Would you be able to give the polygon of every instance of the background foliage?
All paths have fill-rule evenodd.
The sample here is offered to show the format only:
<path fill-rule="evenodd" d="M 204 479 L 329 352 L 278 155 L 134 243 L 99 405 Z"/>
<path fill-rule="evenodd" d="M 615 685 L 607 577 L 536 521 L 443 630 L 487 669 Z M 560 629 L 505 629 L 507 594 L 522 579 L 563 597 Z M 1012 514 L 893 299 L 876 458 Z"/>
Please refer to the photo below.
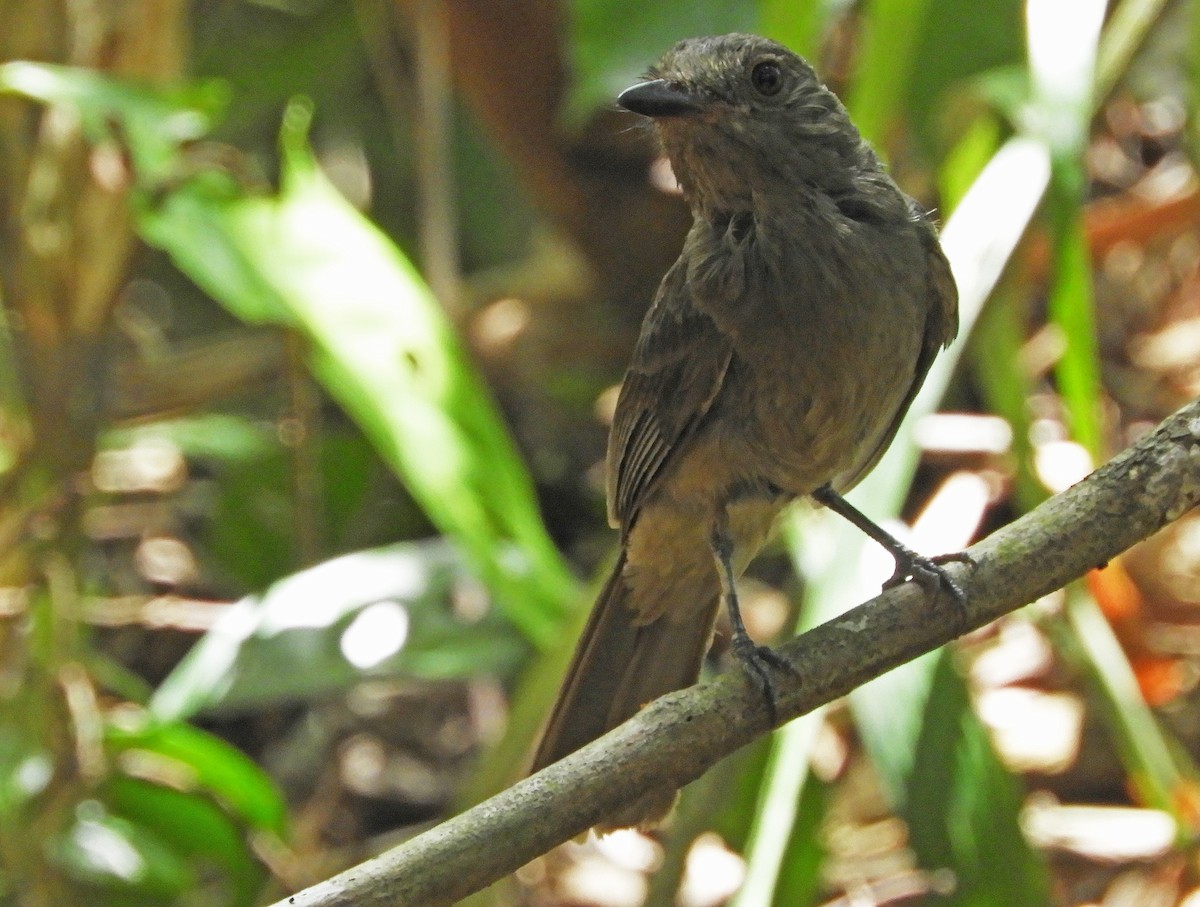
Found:
<path fill-rule="evenodd" d="M 686 4 L 442 0 L 0 1 L 0 738 L 0 904 L 255 904 L 319 879 L 518 777 L 567 659 L 614 540 L 603 519 L 602 462 L 606 420 L 642 314 L 689 221 L 645 131 L 610 100 L 678 38 L 744 29 L 772 35 L 813 59 L 907 190 L 938 212 L 962 296 L 963 336 L 939 362 L 896 445 L 855 496 L 875 518 L 908 517 L 916 546 L 952 551 L 1065 486 L 1200 390 L 1200 241 L 1194 155 L 1195 8 L 1182 0 L 695 0 Z M 1079 586 L 865 687 L 839 706 L 795 722 L 689 787 L 671 826 L 653 838 L 627 834 L 557 851 L 477 900 L 497 904 L 1198 904 L 1195 663 L 1200 551 L 1188 517 Z M 889 570 L 853 532 L 801 507 L 744 582 L 751 628 L 762 638 L 810 626 L 867 596 Z M 726 664 L 719 632 L 712 668 Z"/>

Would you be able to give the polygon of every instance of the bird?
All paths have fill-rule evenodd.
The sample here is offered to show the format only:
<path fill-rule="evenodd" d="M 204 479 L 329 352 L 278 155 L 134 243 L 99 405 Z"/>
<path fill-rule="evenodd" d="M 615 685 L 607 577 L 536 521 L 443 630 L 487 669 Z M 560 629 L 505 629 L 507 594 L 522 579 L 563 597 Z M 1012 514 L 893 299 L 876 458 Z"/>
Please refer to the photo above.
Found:
<path fill-rule="evenodd" d="M 722 600 L 732 627 L 731 650 L 749 679 L 763 691 L 774 726 L 774 673 L 790 667 L 773 650 L 755 643 L 746 631 L 737 600 L 736 579 L 767 539 L 780 511 L 806 495 L 848 519 L 894 554 L 897 568 L 887 587 L 914 579 L 930 594 L 963 595 L 938 558 L 917 556 L 841 497 L 879 462 L 937 355 L 958 333 L 957 289 L 930 214 L 899 189 L 835 96 L 806 61 L 779 43 L 754 35 L 732 34 L 681 40 L 616 100 L 622 108 L 651 119 L 694 220 L 677 261 L 668 269 L 645 317 L 617 402 L 608 442 L 606 484 L 609 522 L 620 532 L 620 552 L 588 620 L 533 760 L 533 771 L 565 757 L 624 721 L 653 699 L 697 682 Z M 606 827 L 653 826 L 669 811 L 676 793 L 656 791 L 607 820 Z"/>

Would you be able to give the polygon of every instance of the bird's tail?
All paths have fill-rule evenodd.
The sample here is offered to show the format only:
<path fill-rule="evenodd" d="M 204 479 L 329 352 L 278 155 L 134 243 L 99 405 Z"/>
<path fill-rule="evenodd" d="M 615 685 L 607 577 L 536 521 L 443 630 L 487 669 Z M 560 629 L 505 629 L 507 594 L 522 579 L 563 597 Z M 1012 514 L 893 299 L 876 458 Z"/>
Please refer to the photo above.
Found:
<path fill-rule="evenodd" d="M 633 592 L 624 574 L 625 557 L 624 550 L 592 610 L 534 758 L 532 771 L 538 770 L 574 752 L 635 714 L 639 709 L 661 695 L 696 683 L 710 640 L 718 602 L 716 589 L 706 606 L 682 602 L 651 623 L 637 623 L 639 611 L 630 605 Z M 657 821 L 671 807 L 674 791 L 665 797 L 613 822 L 613 827 Z M 673 612 L 688 619 L 672 621 Z"/>

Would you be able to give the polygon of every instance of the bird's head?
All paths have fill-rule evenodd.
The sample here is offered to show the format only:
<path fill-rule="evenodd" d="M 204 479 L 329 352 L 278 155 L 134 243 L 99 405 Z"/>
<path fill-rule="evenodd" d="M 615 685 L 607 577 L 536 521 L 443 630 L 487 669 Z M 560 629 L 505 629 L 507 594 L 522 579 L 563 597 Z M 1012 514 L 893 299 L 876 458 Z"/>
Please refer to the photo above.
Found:
<path fill-rule="evenodd" d="M 823 85 L 809 63 L 778 43 L 754 35 L 734 34 L 681 41 L 647 72 L 647 80 L 628 88 L 617 97 L 621 107 L 654 119 L 678 180 L 692 203 L 728 207 L 748 201 L 752 192 L 777 190 L 780 185 L 804 183 L 837 191 L 850 181 L 855 170 L 878 169 L 879 163 L 851 122 L 839 100 Z"/>

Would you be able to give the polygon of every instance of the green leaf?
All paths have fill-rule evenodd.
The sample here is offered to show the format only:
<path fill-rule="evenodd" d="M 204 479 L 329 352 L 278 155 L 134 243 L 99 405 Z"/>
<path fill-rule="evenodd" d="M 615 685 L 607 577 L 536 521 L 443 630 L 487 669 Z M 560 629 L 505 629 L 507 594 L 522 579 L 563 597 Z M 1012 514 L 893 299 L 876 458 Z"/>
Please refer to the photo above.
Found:
<path fill-rule="evenodd" d="M 1055 371 L 1071 420 L 1072 433 L 1098 463 L 1103 461 L 1098 340 L 1096 335 L 1090 254 L 1084 233 L 1081 215 L 1088 179 L 1083 157 L 1091 119 L 1097 49 L 1106 3 L 1100 0 L 1077 4 L 1070 8 L 1043 0 L 1030 5 L 1028 20 L 1029 64 L 1033 96 L 1023 116 L 1026 129 L 1044 143 L 1051 154 L 1053 170 L 1047 208 L 1052 244 L 1052 272 L 1049 307 L 1051 321 L 1059 326 L 1068 345 Z"/>
<path fill-rule="evenodd" d="M 758 31 L 763 35 L 779 42 L 810 61 L 817 61 L 821 46 L 821 40 L 827 23 L 839 0 L 813 0 L 800 4 L 792 0 L 758 0 L 760 19 Z"/>
<path fill-rule="evenodd" d="M 538 646 L 554 641 L 575 582 L 543 528 L 529 477 L 485 388 L 469 362 L 442 311 L 410 263 L 394 245 L 339 196 L 317 169 L 304 141 L 310 111 L 294 104 L 285 118 L 283 188 L 278 197 L 251 197 L 240 193 L 217 174 L 190 181 L 140 212 L 139 227 L 146 240 L 169 252 L 181 269 L 242 319 L 287 324 L 307 340 L 314 374 L 357 422 L 438 527 L 457 542 L 513 622 Z"/>
<path fill-rule="evenodd" d="M 1024 793 L 1020 782 L 1000 763 L 987 733 L 974 712 L 963 679 L 956 673 L 949 653 L 943 649 L 897 669 L 856 691 L 852 701 L 868 749 L 909 828 L 909 842 L 918 857 L 919 865 L 928 870 L 951 868 L 955 878 L 955 892 L 939 903 L 1001 907 L 1038 907 L 1050 901 L 1049 880 L 1044 860 L 1023 840 L 1019 820 Z"/>
<path fill-rule="evenodd" d="M 1091 687 L 1098 694 L 1097 703 L 1118 754 L 1129 775 L 1134 792 L 1142 803 L 1170 814 L 1176 820 L 1179 843 L 1184 844 L 1194 837 L 1196 791 L 1200 786 L 1200 773 L 1188 752 L 1162 726 L 1147 705 L 1128 660 L 1108 621 L 1091 595 L 1078 587 L 1068 591 L 1065 624 L 1050 624 L 1049 628 L 1060 649 L 1084 671 Z"/>
<path fill-rule="evenodd" d="M 951 123 L 946 102 L 948 93 L 958 90 L 976 75 L 1021 60 L 1022 42 L 1021 0 L 982 0 L 968 4 L 951 0 L 872 0 L 867 6 L 862 51 L 848 95 L 848 106 L 857 126 L 867 138 L 881 148 L 887 148 L 894 128 L 901 119 L 913 128 L 926 149 L 936 149 L 945 144 L 942 131 L 958 129 L 965 120 L 961 115 Z"/>
<path fill-rule="evenodd" d="M 116 775 L 104 781 L 97 793 L 113 814 L 150 833 L 158 843 L 167 847 L 175 858 L 191 867 L 191 875 L 205 879 L 203 890 L 206 904 L 227 904 L 231 907 L 248 907 L 254 902 L 267 876 L 265 868 L 254 856 L 246 831 L 213 798 L 195 793 L 185 792 L 137 778 Z M 194 880 L 188 889 L 194 894 L 200 894 Z"/>
<path fill-rule="evenodd" d="M 182 722 L 151 720 L 147 717 L 133 722 L 109 723 L 105 729 L 105 745 L 116 759 L 148 758 L 186 779 L 189 789 L 202 792 L 215 799 L 231 815 L 252 828 L 282 838 L 286 833 L 286 807 L 281 795 L 268 775 L 249 758 L 227 742 Z"/>
<path fill-rule="evenodd" d="M 207 632 L 156 690 L 149 708 L 159 719 L 179 719 L 207 710 L 244 710 L 306 700 L 350 687 L 368 677 L 405 674 L 436 679 L 510 673 L 527 653 L 525 644 L 512 628 L 493 616 L 468 624 L 454 617 L 449 607 L 452 588 L 466 578 L 461 558 L 442 542 L 400 544 L 342 556 L 278 581 L 262 595 L 241 599 Z"/>
<path fill-rule="evenodd" d="M 277 434 L 260 422 L 236 415 L 217 413 L 206 413 L 184 418 L 156 421 L 153 425 L 119 428 L 107 432 L 101 439 L 102 450 L 124 447 L 149 439 L 160 439 L 172 442 L 189 458 L 225 460 L 253 460 L 272 454 L 279 446 Z"/>
<path fill-rule="evenodd" d="M 906 109 L 903 102 L 921 59 L 916 52 L 923 24 L 929 17 L 928 10 L 933 0 L 873 0 L 868 4 L 863 37 L 862 58 L 847 98 L 847 106 L 855 124 L 866 139 L 879 149 L 886 147 L 890 128 Z"/>
<path fill-rule="evenodd" d="M 251 197 L 225 172 L 185 168 L 180 145 L 206 133 L 215 118 L 217 89 L 157 91 L 70 68 L 11 63 L 0 69 L 0 88 L 44 101 L 76 103 L 95 142 L 118 133 L 134 158 L 140 181 L 138 221 L 143 238 L 167 251 L 184 271 L 241 319 L 293 328 L 309 342 L 313 372 L 359 424 L 437 526 L 458 543 L 512 620 L 539 646 L 553 642 L 576 584 L 542 525 L 530 479 L 494 406 L 437 303 L 403 254 L 344 200 L 319 173 L 304 141 L 311 113 L 300 104 L 290 108 L 283 135 L 283 192 L 277 197 Z M 173 177 L 192 170 L 182 183 Z"/>
<path fill-rule="evenodd" d="M 189 866 L 150 829 L 110 813 L 96 799 L 79 804 L 75 822 L 48 843 L 49 858 L 71 879 L 94 890 L 88 898 L 88 903 L 107 904 L 146 904 L 170 902 L 194 886 L 196 879 Z"/>
<path fill-rule="evenodd" d="M 364 86 L 361 11 L 346 3 L 242 3 L 223 9 L 219 15 L 195 16 L 193 71 L 206 78 L 214 78 L 228 85 L 232 98 L 227 117 L 221 128 L 222 137 L 235 133 L 239 145 L 265 135 L 261 125 L 273 119 L 290 98 L 298 94 L 310 95 L 322 108 L 341 103 L 347 116 L 371 103 Z M 352 96 L 354 105 L 346 103 Z"/>
<path fill-rule="evenodd" d="M 90 70 L 40 63 L 14 61 L 0 65 L 0 93 L 12 93 L 47 104 L 71 103 L 81 114 L 85 133 L 92 144 L 115 139 L 132 153 L 135 168 L 141 178 L 155 182 L 168 177 L 178 163 L 178 146 L 206 135 L 221 115 L 227 102 L 227 90 L 218 82 L 197 83 L 173 89 L 151 88 L 106 77 Z"/>
<path fill-rule="evenodd" d="M 618 93 L 641 79 L 648 67 L 681 39 L 739 31 L 755 31 L 758 19 L 756 4 L 750 0 L 695 0 L 686 4 L 649 3 L 638 0 L 573 0 L 570 4 L 569 56 L 573 78 L 564 116 L 568 123 L 577 124 L 600 107 L 610 107 Z"/>
<path fill-rule="evenodd" d="M 1072 436 L 1091 454 L 1093 464 L 1103 462 L 1106 458 L 1101 411 L 1102 403 L 1098 338 L 1095 321 L 1091 260 L 1080 212 L 1081 193 L 1063 187 L 1056 180 L 1056 190 L 1050 194 L 1050 212 L 1054 245 L 1052 283 L 1048 308 L 1051 321 L 1060 328 L 1066 347 L 1055 371 L 1060 391 L 1070 417 Z M 1082 158 L 1061 167 L 1083 168 Z M 1064 178 L 1073 184 L 1081 174 L 1072 173 Z"/>
<path fill-rule="evenodd" d="M 760 788 L 757 812 L 747 847 L 747 877 L 732 903 L 736 907 L 773 903 L 784 894 L 780 884 L 786 870 L 794 885 L 797 866 L 789 866 L 789 861 L 799 859 L 802 865 L 809 866 L 815 861 L 812 852 L 797 839 L 799 831 L 819 826 L 825 798 L 813 799 L 808 790 L 815 782 L 809 771 L 809 763 L 816 737 L 826 716 L 826 709 L 821 708 L 790 723 L 774 735 L 765 773 L 770 783 Z M 793 886 L 787 894 L 787 903 L 804 903 L 811 892 L 798 893 Z M 815 814 L 804 811 L 806 807 L 820 810 Z"/>
<path fill-rule="evenodd" d="M 832 786 L 811 775 L 804 784 L 796 810 L 797 818 L 787 841 L 779 877 L 775 888 L 776 896 L 774 903 L 799 907 L 825 903 L 822 870 L 829 855 L 826 838 L 821 832 L 835 793 Z"/>
<path fill-rule="evenodd" d="M 1034 390 L 1033 381 L 1021 364 L 1020 352 L 1025 336 L 1023 293 L 1010 286 L 1001 288 L 991 306 L 983 313 L 971 343 L 971 364 L 978 378 L 986 403 L 987 411 L 1003 417 L 1012 429 L 1012 452 L 1015 457 L 1013 496 L 1022 513 L 1031 510 L 1047 498 L 1047 491 L 1035 474 L 1034 451 L 1030 431 L 1032 419 L 1027 402 Z"/>

